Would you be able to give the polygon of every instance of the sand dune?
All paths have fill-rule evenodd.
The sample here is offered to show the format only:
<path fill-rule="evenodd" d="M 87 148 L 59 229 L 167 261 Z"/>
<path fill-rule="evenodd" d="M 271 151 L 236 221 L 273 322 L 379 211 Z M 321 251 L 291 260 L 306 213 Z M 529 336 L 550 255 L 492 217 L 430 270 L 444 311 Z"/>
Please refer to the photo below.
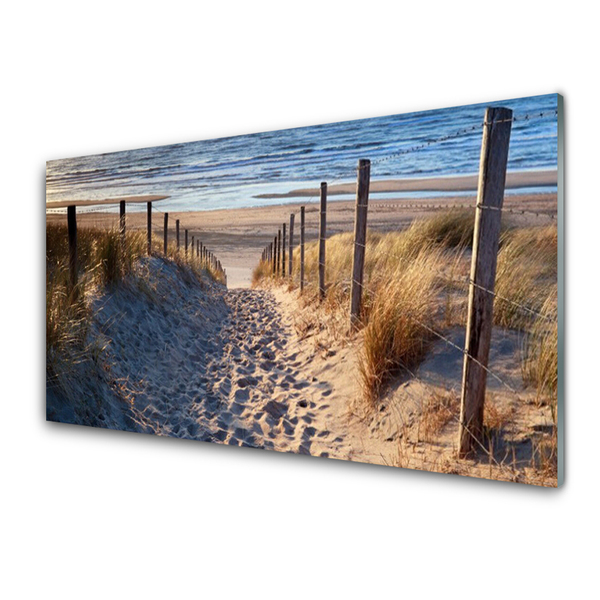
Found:
<path fill-rule="evenodd" d="M 99 415 L 94 424 L 107 427 L 234 445 L 348 459 L 352 453 L 338 415 L 328 399 L 334 390 L 331 381 L 315 375 L 314 352 L 301 352 L 289 322 L 285 322 L 273 293 L 262 290 L 226 290 L 222 285 L 194 280 L 177 266 L 159 257 L 141 260 L 138 280 L 97 296 L 92 302 L 93 318 L 91 338 L 106 348 L 104 359 L 111 375 L 102 383 L 97 382 Z M 56 420 L 78 422 L 63 412 Z M 50 413 L 54 407 L 50 396 Z"/>
<path fill-rule="evenodd" d="M 298 325 L 305 311 L 314 311 L 314 307 L 299 307 L 296 293 L 281 289 L 228 289 L 204 277 L 201 282 L 187 270 L 161 258 L 153 257 L 140 260 L 136 275 L 114 289 L 98 292 L 90 299 L 93 316 L 90 333 L 90 347 L 105 349 L 91 363 L 98 367 L 70 379 L 68 399 L 52 388 L 48 393 L 49 419 L 232 445 L 371 463 L 458 472 L 453 452 L 457 432 L 451 423 L 433 445 L 423 437 L 423 416 L 432 397 L 457 396 L 462 373 L 462 353 L 442 343 L 435 344 L 414 378 L 400 379 L 383 399 L 378 412 L 361 414 L 357 364 L 361 338 L 334 339 L 324 330 L 299 333 Z M 514 387 L 524 392 L 521 379 L 518 336 L 498 330 L 494 334 L 497 366 Z M 544 427 L 551 420 L 549 415 L 532 408 L 530 426 Z M 491 381 L 490 390 L 509 408 L 514 399 Z M 464 466 L 470 475 L 490 476 L 488 464 Z M 528 445 L 517 458 L 525 464 L 531 457 Z M 410 456 L 399 455 L 400 448 L 410 448 Z M 464 330 L 454 332 L 458 346 Z"/>

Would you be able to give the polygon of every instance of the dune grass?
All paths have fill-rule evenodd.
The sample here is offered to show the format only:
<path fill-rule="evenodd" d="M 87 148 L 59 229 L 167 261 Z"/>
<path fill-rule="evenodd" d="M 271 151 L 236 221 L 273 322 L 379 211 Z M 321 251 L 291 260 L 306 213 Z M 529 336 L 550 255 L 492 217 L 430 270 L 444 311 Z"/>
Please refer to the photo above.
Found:
<path fill-rule="evenodd" d="M 68 237 L 66 226 L 48 224 L 46 231 L 46 344 L 47 356 L 49 360 L 58 352 L 70 354 L 83 345 L 89 316 L 85 299 L 85 292 L 95 285 L 114 285 L 131 270 L 135 258 L 142 254 L 143 235 L 139 233 L 128 233 L 126 246 L 121 245 L 118 231 L 81 228 L 78 232 L 77 247 L 78 271 L 78 283 L 74 289 L 70 283 Z"/>
<path fill-rule="evenodd" d="M 432 217 L 416 220 L 405 230 L 386 233 L 368 231 L 364 271 L 364 287 L 361 319 L 363 340 L 360 369 L 364 398 L 370 406 L 375 406 L 389 379 L 404 367 L 413 369 L 424 357 L 431 339 L 427 327 L 439 331 L 451 325 L 463 325 L 466 318 L 466 305 L 475 212 L 471 209 L 445 211 Z M 523 331 L 527 340 L 524 364 L 525 381 L 536 388 L 541 402 L 552 403 L 556 388 L 556 333 L 546 320 L 534 313 L 555 315 L 557 238 L 555 226 L 510 229 L 503 225 L 496 281 L 494 315 L 495 325 Z M 326 294 L 322 301 L 318 293 L 318 242 L 308 243 L 305 248 L 305 291 L 301 301 L 306 306 L 319 305 L 304 316 L 301 326 L 304 331 L 323 328 L 323 312 L 349 336 L 349 309 L 353 247 L 353 232 L 332 235 L 326 242 Z M 266 281 L 298 287 L 300 252 L 294 252 L 294 277 L 285 281 L 280 277 L 275 280 L 267 263 L 260 263 L 254 272 L 253 285 L 263 285 Z"/>
<path fill-rule="evenodd" d="M 558 328 L 556 308 L 557 304 L 557 294 L 556 287 L 549 292 L 546 300 L 541 307 L 542 314 L 551 315 L 551 320 L 540 318 L 535 319 L 525 343 L 524 378 L 527 384 L 533 386 L 536 390 L 538 405 L 550 405 L 555 423 L 556 421 L 557 389 L 558 385 Z"/>
<path fill-rule="evenodd" d="M 117 284 L 133 272 L 137 261 L 147 255 L 147 239 L 145 231 L 127 231 L 124 245 L 118 228 L 104 229 L 80 226 L 77 236 L 78 285 L 73 289 L 70 283 L 68 237 L 66 224 L 48 224 L 46 230 L 46 344 L 47 356 L 50 361 L 58 353 L 73 355 L 76 348 L 82 349 L 89 317 L 85 296 L 95 286 L 111 286 Z M 174 242 L 168 245 L 167 256 L 191 277 L 201 278 L 206 275 L 216 281 L 224 282 L 223 274 L 204 264 L 191 251 L 187 257 L 183 251 L 178 252 Z M 153 238 L 153 248 L 163 248 L 162 240 Z"/>
<path fill-rule="evenodd" d="M 365 400 L 373 407 L 392 375 L 403 368 L 412 368 L 418 364 L 428 349 L 430 337 L 426 327 L 440 326 L 439 315 L 452 309 L 451 292 L 455 291 L 448 282 L 454 277 L 456 269 L 460 267 L 473 236 L 473 210 L 451 210 L 431 218 L 414 221 L 406 230 L 386 233 L 368 232 L 364 271 L 364 284 L 361 319 L 364 325 L 363 349 L 359 368 Z M 327 241 L 326 256 L 326 297 L 321 301 L 318 292 L 318 242 L 311 242 L 305 246 L 305 278 L 307 285 L 303 300 L 305 304 L 318 303 L 336 324 L 348 334 L 349 320 L 342 315 L 347 314 L 350 297 L 353 250 L 353 232 L 332 235 Z M 254 285 L 274 280 L 267 264 L 261 263 L 254 271 Z M 294 277 L 287 282 L 290 287 L 297 287 L 300 267 L 299 251 L 294 253 Z M 302 327 L 306 330 L 321 326 L 319 313 L 313 312 L 309 318 L 316 322 L 303 322 Z M 440 296 L 446 288 L 445 305 L 440 311 Z"/>
<path fill-rule="evenodd" d="M 495 291 L 498 297 L 494 306 L 494 323 L 503 327 L 519 329 L 531 329 L 536 319 L 535 312 L 544 313 L 544 307 L 551 292 L 556 287 L 557 275 L 557 230 L 555 226 L 507 230 L 502 236 L 498 256 Z M 550 316 L 555 312 L 555 306 L 546 305 Z M 523 307 L 531 308 L 527 312 Z"/>
<path fill-rule="evenodd" d="M 379 275 L 370 300 L 369 312 L 364 329 L 362 351 L 360 357 L 359 370 L 364 396 L 370 405 L 374 406 L 390 377 L 403 368 L 412 369 L 418 365 L 428 350 L 431 335 L 427 329 L 435 326 L 436 303 L 440 287 L 437 269 L 443 260 L 442 253 L 439 249 L 425 248 L 410 262 L 398 262 L 393 269 L 389 266 L 384 273 L 388 276 Z"/>
<path fill-rule="evenodd" d="M 268 278 L 272 276 L 272 268 L 270 264 L 266 261 L 260 260 L 257 266 L 253 269 L 252 278 L 252 286 L 255 287 L 259 285 L 261 281 L 264 282 Z"/>

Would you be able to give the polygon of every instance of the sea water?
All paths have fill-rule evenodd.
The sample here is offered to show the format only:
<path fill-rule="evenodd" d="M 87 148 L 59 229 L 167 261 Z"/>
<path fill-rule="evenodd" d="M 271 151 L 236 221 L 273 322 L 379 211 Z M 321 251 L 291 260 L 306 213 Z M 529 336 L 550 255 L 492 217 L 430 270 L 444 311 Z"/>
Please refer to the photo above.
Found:
<path fill-rule="evenodd" d="M 341 183 L 355 181 L 357 159 L 366 158 L 372 160 L 371 179 L 416 178 L 476 174 L 478 170 L 484 113 L 487 106 L 505 106 L 512 109 L 516 120 L 512 125 L 508 171 L 557 169 L 557 94 L 549 94 L 512 100 L 371 118 L 305 127 L 51 161 L 46 164 L 47 202 L 74 199 L 95 199 L 152 194 L 169 195 L 169 199 L 159 204 L 162 210 L 204 210 L 245 207 L 295 202 L 300 198 L 256 198 L 264 194 L 286 193 L 296 189 L 317 187 L 321 181 Z M 371 197 L 419 197 L 419 192 L 375 195 Z M 422 149 L 411 149 L 432 140 L 436 140 Z M 541 191 L 556 191 L 555 185 Z M 344 198 L 332 196 L 332 200 Z"/>

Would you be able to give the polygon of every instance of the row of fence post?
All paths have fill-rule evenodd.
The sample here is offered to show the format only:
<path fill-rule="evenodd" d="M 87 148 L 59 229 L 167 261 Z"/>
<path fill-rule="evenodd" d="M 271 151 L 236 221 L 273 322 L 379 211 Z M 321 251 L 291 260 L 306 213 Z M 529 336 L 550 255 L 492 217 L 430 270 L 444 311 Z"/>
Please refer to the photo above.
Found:
<path fill-rule="evenodd" d="M 270 273 L 274 276 L 293 277 L 293 260 L 295 213 L 291 213 L 289 220 L 289 235 L 287 235 L 287 223 L 283 223 L 271 242 L 264 247 L 261 256 L 261 261 L 267 263 Z M 327 189 L 327 185 L 324 181 L 321 185 L 319 233 L 319 293 L 321 298 L 325 298 L 325 257 L 326 235 Z M 300 291 L 304 292 L 305 282 L 305 206 L 300 206 L 300 260 L 299 277 Z M 286 257 L 286 246 L 287 248 L 287 260 Z"/>
<path fill-rule="evenodd" d="M 477 196 L 464 354 L 458 449 L 462 458 L 476 450 L 483 434 L 483 414 L 493 319 L 494 289 L 510 135 L 512 120 L 512 110 L 505 108 L 488 108 L 485 114 Z M 352 330 L 358 329 L 361 323 L 361 314 L 364 285 L 364 269 L 367 244 L 367 219 L 370 177 L 370 160 L 362 159 L 358 161 L 355 210 L 354 239 L 350 300 L 350 325 Z M 327 292 L 325 283 L 327 214 L 327 183 L 320 183 L 320 201 L 318 237 L 318 284 L 319 296 L 322 300 Z M 286 251 L 286 222 L 263 252 L 262 259 L 270 264 L 272 275 L 286 277 L 285 255 Z M 305 206 L 300 207 L 300 293 L 305 290 Z M 287 276 L 292 278 L 293 234 L 294 214 L 291 213 L 289 235 L 289 267 Z"/>
<path fill-rule="evenodd" d="M 69 268 L 71 289 L 75 291 L 77 286 L 78 278 L 77 247 L 77 220 L 76 205 L 67 206 L 67 220 L 69 255 Z M 193 258 L 195 249 L 196 258 L 200 260 L 201 265 L 208 267 L 221 274 L 227 284 L 227 273 L 217 256 L 192 235 L 191 242 L 191 251 L 188 241 L 188 230 L 184 229 L 185 243 L 184 251 L 187 259 L 189 254 Z M 125 248 L 126 240 L 126 201 L 122 200 L 119 203 L 119 230 L 121 243 Z M 152 255 L 152 202 L 147 202 L 147 255 Z M 168 250 L 168 234 L 169 214 L 164 212 L 163 227 L 163 252 L 166 257 Z M 175 225 L 176 249 L 178 254 L 180 251 L 180 220 L 177 219 Z"/>

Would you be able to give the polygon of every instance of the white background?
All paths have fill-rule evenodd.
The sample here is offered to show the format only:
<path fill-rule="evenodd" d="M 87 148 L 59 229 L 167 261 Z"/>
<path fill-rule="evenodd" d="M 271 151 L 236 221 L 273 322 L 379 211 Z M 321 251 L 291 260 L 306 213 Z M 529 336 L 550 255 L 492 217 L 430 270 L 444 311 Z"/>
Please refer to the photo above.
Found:
<path fill-rule="evenodd" d="M 558 10 L 549 2 L 457 3 L 302 2 L 190 3 L 95 2 L 10 3 L 2 8 L 2 202 L 5 218 L 2 229 L 2 484 L 0 588 L 6 598 L 169 598 L 178 597 L 259 598 L 520 597 L 589 597 L 597 593 L 598 483 L 597 293 L 598 153 L 597 22 L 571 1 Z M 44 423 L 44 162 L 51 159 L 547 93 L 565 94 L 567 170 L 567 468 L 564 488 L 550 490 L 188 442 Z"/>

